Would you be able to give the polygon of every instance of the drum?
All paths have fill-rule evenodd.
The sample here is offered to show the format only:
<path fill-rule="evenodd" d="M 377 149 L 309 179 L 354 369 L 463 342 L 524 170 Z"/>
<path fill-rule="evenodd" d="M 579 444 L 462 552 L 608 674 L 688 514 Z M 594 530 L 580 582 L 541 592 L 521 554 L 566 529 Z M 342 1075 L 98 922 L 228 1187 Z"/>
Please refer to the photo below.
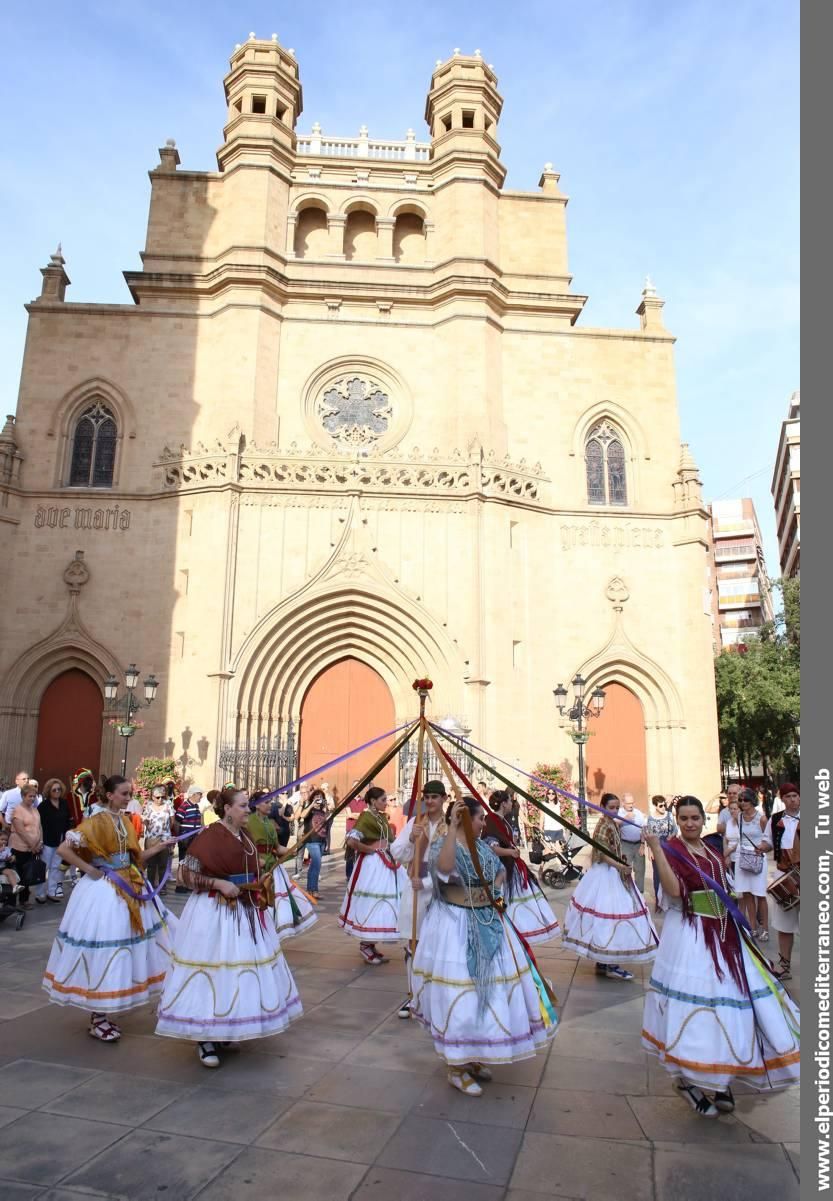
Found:
<path fill-rule="evenodd" d="M 800 903 L 800 868 L 796 866 L 777 879 L 768 887 L 767 892 L 780 907 L 786 911 L 791 910 Z"/>

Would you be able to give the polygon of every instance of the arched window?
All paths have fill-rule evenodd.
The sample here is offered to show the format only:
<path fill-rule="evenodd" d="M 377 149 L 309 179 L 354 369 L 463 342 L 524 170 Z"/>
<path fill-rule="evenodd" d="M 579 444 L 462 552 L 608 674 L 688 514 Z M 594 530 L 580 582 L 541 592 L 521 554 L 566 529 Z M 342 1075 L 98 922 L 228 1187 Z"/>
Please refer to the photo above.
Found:
<path fill-rule="evenodd" d="M 425 261 L 425 221 L 418 213 L 406 212 L 398 215 L 395 221 L 393 244 L 393 255 L 396 262 L 413 263 L 421 263 Z"/>
<path fill-rule="evenodd" d="M 588 434 L 585 449 L 587 492 L 588 503 L 592 505 L 627 505 L 627 488 L 625 450 L 620 434 L 606 419 L 595 425 Z"/>
<path fill-rule="evenodd" d="M 105 488 L 112 487 L 117 443 L 117 427 L 114 415 L 103 403 L 97 401 L 84 409 L 77 419 L 72 438 L 72 449 L 68 485 L 72 486 Z"/>

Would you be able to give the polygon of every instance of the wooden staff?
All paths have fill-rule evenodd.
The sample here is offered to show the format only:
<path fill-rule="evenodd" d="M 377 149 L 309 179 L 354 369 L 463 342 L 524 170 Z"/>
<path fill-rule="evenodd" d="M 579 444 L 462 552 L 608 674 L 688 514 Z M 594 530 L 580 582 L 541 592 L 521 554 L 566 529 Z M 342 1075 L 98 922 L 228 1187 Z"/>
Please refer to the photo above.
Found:
<path fill-rule="evenodd" d="M 419 689 L 420 707 L 417 759 L 415 773 L 415 799 L 413 833 L 419 831 L 424 832 L 424 810 L 422 794 L 424 783 L 422 779 L 424 743 L 427 724 L 425 716 L 425 709 L 428 693 L 427 689 Z M 414 851 L 408 874 L 411 882 L 412 904 L 412 926 L 409 947 L 411 963 L 415 954 L 417 939 L 417 924 L 418 892 L 422 890 L 415 887 L 415 881 L 420 880 L 423 857 L 422 836 L 414 842 Z M 409 997 L 413 999 L 412 972 L 408 971 Z"/>

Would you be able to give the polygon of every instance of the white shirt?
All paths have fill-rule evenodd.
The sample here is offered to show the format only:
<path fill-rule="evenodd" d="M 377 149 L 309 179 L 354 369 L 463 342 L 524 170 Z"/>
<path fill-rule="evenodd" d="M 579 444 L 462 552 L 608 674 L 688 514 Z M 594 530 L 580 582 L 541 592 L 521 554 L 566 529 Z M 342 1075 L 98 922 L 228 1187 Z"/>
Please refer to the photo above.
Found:
<path fill-rule="evenodd" d="M 773 830 L 773 821 L 777 819 L 784 821 L 784 830 L 780 845 L 782 851 L 792 850 L 795 842 L 795 836 L 800 818 L 800 812 L 794 815 L 784 813 L 780 816 L 780 810 L 778 814 L 774 813 L 767 824 L 764 835 L 764 840 L 774 847 Z"/>
<path fill-rule="evenodd" d="M 546 831 L 564 831 L 565 828 L 553 817 L 549 813 L 543 812 L 543 829 Z M 554 813 L 560 814 L 560 800 L 557 798 L 545 801 L 546 806 Z"/>
<path fill-rule="evenodd" d="M 738 848 L 741 841 L 746 849 L 750 850 L 750 842 L 755 849 L 763 842 L 771 842 L 761 824 L 761 816 L 757 811 L 750 821 L 739 814 L 738 822 L 733 818 L 726 823 L 724 834 L 733 862 L 736 862 Z"/>
<path fill-rule="evenodd" d="M 10 825 L 13 812 L 18 805 L 22 802 L 21 791 L 19 786 L 5 791 L 0 799 L 0 812 L 3 816 L 5 821 Z M 39 806 L 43 797 L 39 794 L 36 796 L 35 807 Z"/>
<path fill-rule="evenodd" d="M 411 817 L 406 823 L 403 829 L 391 845 L 390 849 L 392 857 L 400 864 L 410 863 L 414 856 L 415 846 L 409 839 L 414 826 L 415 818 Z M 436 820 L 428 823 L 428 830 L 429 834 L 428 845 L 432 845 L 443 818 L 439 815 Z"/>
<path fill-rule="evenodd" d="M 619 810 L 618 817 L 626 819 L 626 823 L 636 823 L 619 825 L 621 839 L 630 843 L 636 843 L 641 841 L 642 831 L 647 823 L 647 816 L 635 806 L 629 814 L 622 806 Z"/>

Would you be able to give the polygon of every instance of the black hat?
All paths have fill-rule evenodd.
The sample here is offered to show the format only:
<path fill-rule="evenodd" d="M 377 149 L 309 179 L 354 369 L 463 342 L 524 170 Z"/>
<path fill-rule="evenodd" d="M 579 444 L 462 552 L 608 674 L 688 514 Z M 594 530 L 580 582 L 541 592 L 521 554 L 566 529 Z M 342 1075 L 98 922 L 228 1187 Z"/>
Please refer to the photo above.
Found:
<path fill-rule="evenodd" d="M 447 796 L 445 786 L 441 780 L 428 780 L 422 790 L 423 794 L 436 795 L 444 797 Z"/>

